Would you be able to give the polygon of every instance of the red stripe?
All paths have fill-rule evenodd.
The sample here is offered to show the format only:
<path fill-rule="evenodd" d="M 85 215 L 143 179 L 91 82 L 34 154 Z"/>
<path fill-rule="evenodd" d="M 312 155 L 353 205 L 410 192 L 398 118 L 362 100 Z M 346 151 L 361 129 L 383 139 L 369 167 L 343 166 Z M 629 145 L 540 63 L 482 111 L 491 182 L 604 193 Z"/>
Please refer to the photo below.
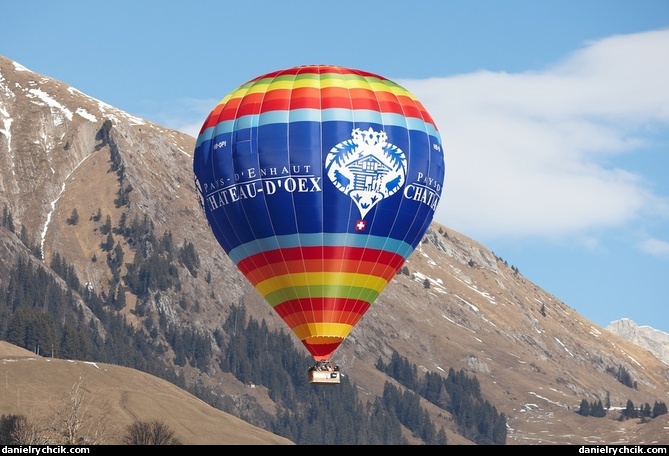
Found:
<path fill-rule="evenodd" d="M 369 308 L 371 303 L 355 299 L 328 298 L 319 299 L 307 298 L 287 301 L 274 307 L 274 309 L 277 313 L 286 323 L 292 329 L 304 324 L 321 322 L 336 323 L 342 323 L 354 326 Z"/>
<path fill-rule="evenodd" d="M 348 74 L 353 74 L 368 77 L 373 77 L 382 80 L 388 80 L 376 74 L 361 70 L 353 69 L 331 65 L 305 65 L 271 72 L 254 78 L 252 81 L 257 81 L 263 79 L 286 75 L 309 74 L 328 74 L 328 73 L 345 75 Z"/>
<path fill-rule="evenodd" d="M 381 91 L 376 92 L 366 89 L 360 89 L 344 90 L 330 95 L 331 89 L 298 88 L 291 91 L 286 89 L 272 90 L 262 93 L 253 93 L 240 98 L 233 98 L 224 105 L 217 105 L 205 121 L 204 129 L 214 126 L 220 122 L 231 120 L 248 115 L 255 115 L 278 110 L 313 109 L 319 110 L 325 109 L 369 110 L 384 113 L 392 113 L 408 117 L 418 118 L 433 124 L 432 119 L 422 106 L 414 100 L 405 96 L 397 97 L 390 93 Z"/>
<path fill-rule="evenodd" d="M 343 340 L 342 338 L 340 341 L 335 343 L 317 344 L 311 344 L 303 340 L 301 341 L 307 349 L 315 360 L 318 361 L 329 360 L 331 357 L 333 352 L 336 350 Z"/>

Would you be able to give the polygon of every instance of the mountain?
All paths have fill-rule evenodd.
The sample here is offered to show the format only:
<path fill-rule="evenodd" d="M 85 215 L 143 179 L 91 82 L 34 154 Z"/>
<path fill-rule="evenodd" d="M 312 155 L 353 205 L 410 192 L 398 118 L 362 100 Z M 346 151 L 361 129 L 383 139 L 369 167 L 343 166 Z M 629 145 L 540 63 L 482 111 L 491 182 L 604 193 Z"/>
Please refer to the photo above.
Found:
<path fill-rule="evenodd" d="M 220 335 L 233 337 L 221 329 L 235 306 L 242 306 L 248 315 L 280 332 L 286 326 L 248 283 L 212 237 L 197 201 L 192 178 L 192 154 L 195 138 L 140 119 L 82 93 L 67 84 L 33 72 L 8 59 L 0 58 L 0 206 L 4 207 L 0 239 L 0 286 L 16 292 L 15 270 L 38 265 L 58 281 L 47 294 L 53 299 L 64 289 L 81 322 L 79 331 L 94 331 L 94 341 L 104 339 L 110 320 L 121 315 L 136 332 L 133 337 L 155 347 L 156 362 L 141 369 L 168 374 L 190 391 L 206 392 L 207 398 L 222 398 L 226 411 L 266 430 L 267 416 L 277 416 L 281 409 L 268 389 L 242 381 L 221 369 Z M 585 319 L 578 312 L 522 276 L 520 269 L 474 240 L 435 222 L 411 257 L 336 352 L 333 360 L 364 402 L 371 404 L 383 396 L 386 385 L 400 384 L 377 366 L 399 357 L 412 363 L 418 375 L 463 372 L 477 380 L 482 396 L 506 419 L 506 444 L 669 444 L 669 414 L 649 419 L 619 419 L 630 400 L 636 408 L 669 401 L 669 368 L 649 351 Z M 421 398 L 420 403 L 438 429 L 444 427 L 449 444 L 471 444 L 476 440 L 463 432 L 452 412 Z M 577 413 L 581 401 L 611 403 L 605 418 L 598 418 Z M 152 254 L 162 244 L 179 253 L 179 261 L 166 264 Z M 23 346 L 46 356 L 50 344 L 34 341 Z M 153 258 L 162 277 L 147 275 L 144 260 Z M 200 345 L 183 354 L 184 336 L 195 338 Z M 91 306 L 87 294 L 101 295 L 105 305 Z M 408 443 L 423 443 L 421 439 L 404 429 Z M 72 281 L 81 281 L 83 291 L 72 290 Z M 291 334 L 296 350 L 306 351 Z M 58 317 L 64 328 L 72 317 Z M 127 344 L 115 352 L 138 349 Z M 184 253 L 198 254 L 188 262 Z"/>
<path fill-rule="evenodd" d="M 632 320 L 625 318 L 610 323 L 605 329 L 648 350 L 669 366 L 669 334 L 653 328 L 649 326 L 639 326 Z"/>

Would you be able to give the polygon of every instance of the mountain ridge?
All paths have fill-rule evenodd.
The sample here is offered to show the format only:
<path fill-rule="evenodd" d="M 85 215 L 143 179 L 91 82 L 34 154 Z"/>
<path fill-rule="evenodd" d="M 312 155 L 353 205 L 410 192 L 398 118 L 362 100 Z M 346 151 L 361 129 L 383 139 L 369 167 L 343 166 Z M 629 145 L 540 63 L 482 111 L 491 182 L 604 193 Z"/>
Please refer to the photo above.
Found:
<path fill-rule="evenodd" d="M 603 420 L 575 414 L 580 400 L 611 400 L 612 407 L 623 408 L 629 398 L 637 405 L 669 398 L 669 371 L 666 365 L 649 351 L 588 321 L 573 309 L 522 276 L 504 260 L 474 240 L 435 222 L 406 264 L 407 271 L 395 277 L 332 358 L 356 384 L 363 397 L 378 397 L 389 378 L 374 367 L 379 358 L 388 360 L 395 351 L 415 363 L 421 373 L 463 370 L 476 376 L 487 399 L 507 417 L 507 444 L 596 443 L 667 443 L 666 416 L 648 422 L 618 421 L 615 412 Z M 247 282 L 212 237 L 197 203 L 191 173 L 194 138 L 135 117 L 89 97 L 63 83 L 29 71 L 0 56 L 0 204 L 6 204 L 17 225 L 37 234 L 43 263 L 48 265 L 56 252 L 65 255 L 82 281 L 93 290 L 108 294 L 113 276 L 100 245 L 106 239 L 101 230 L 107 216 L 115 228 L 124 217 L 129 221 L 146 217 L 160 232 L 171 232 L 176 242 L 193 242 L 202 260 L 197 278 L 184 269 L 178 273 L 180 290 L 167 290 L 143 302 L 127 291 L 121 312 L 138 330 L 149 331 L 152 317 L 212 334 L 228 314 L 230 304 L 242 303 L 252 316 L 266 321 L 270 328 L 283 328 L 283 323 Z M 206 372 L 188 367 L 180 370 L 187 382 L 219 391 L 223 376 L 213 365 Z M 431 414 L 438 426 L 445 426 L 451 443 L 472 443 L 458 435 L 449 413 L 432 407 Z M 110 233 L 125 254 L 120 276 L 126 274 L 135 254 L 127 240 Z M 638 390 L 621 384 L 610 372 L 623 366 L 639 384 Z M 270 412 L 274 406 L 264 391 L 242 390 L 238 384 L 235 394 L 252 394 Z M 7 247 L 0 252 L 4 263 L 11 264 L 18 254 Z M 76 208 L 79 223 L 67 223 Z M 131 204 L 117 204 L 127 196 Z M 169 350 L 166 359 L 175 355 Z"/>
<path fill-rule="evenodd" d="M 628 318 L 623 318 L 610 323 L 605 329 L 648 350 L 669 366 L 669 334 L 647 325 L 639 326 L 632 320 Z"/>

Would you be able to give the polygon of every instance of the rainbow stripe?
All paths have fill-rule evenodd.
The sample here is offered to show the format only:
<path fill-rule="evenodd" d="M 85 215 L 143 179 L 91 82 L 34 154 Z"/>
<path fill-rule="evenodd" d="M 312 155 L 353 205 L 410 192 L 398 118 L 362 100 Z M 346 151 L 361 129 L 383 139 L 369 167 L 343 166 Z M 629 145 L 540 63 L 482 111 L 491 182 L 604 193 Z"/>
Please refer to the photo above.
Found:
<path fill-rule="evenodd" d="M 316 359 L 328 359 L 334 348 L 342 342 L 403 264 L 405 260 L 403 256 L 386 251 L 367 248 L 341 246 L 333 247 L 312 246 L 278 249 L 249 256 L 236 265 L 299 338 Z"/>

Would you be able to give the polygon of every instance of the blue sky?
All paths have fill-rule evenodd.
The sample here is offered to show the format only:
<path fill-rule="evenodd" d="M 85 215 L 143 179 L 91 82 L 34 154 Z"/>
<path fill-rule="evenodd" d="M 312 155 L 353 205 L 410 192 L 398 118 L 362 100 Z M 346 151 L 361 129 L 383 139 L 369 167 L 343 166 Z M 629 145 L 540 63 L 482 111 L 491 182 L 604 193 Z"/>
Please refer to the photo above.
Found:
<path fill-rule="evenodd" d="M 249 79 L 267 72 L 303 64 L 334 64 L 375 72 L 405 86 L 423 102 L 438 124 L 445 150 L 447 179 L 435 220 L 485 245 L 529 279 L 599 326 L 624 317 L 669 333 L 669 0 L 459 1 L 243 1 L 74 1 L 3 1 L 0 54 L 36 72 L 68 83 L 86 94 L 132 114 L 196 136 L 203 119 L 224 95 Z"/>

